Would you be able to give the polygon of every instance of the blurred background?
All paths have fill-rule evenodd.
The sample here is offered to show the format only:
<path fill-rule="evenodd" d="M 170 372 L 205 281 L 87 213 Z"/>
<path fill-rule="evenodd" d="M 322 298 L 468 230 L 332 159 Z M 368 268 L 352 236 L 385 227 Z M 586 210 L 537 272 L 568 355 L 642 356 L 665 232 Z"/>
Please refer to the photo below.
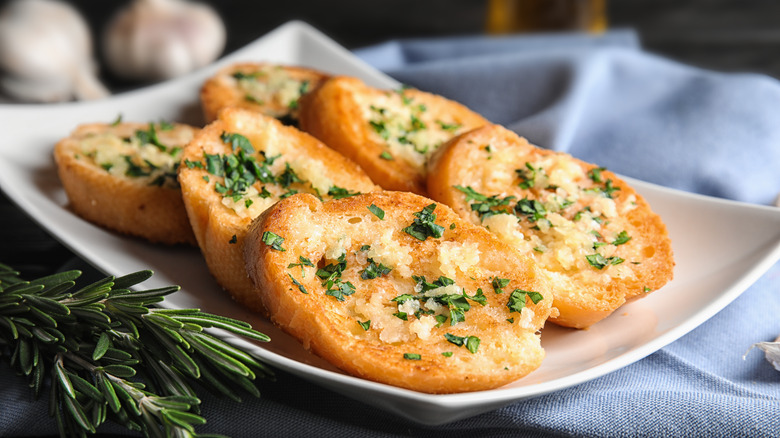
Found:
<path fill-rule="evenodd" d="M 688 64 L 721 71 L 749 71 L 780 77 L 780 2 L 773 0 L 440 0 L 381 0 L 377 1 L 349 0 L 269 2 L 231 0 L 203 1 L 214 9 L 225 25 L 226 39 L 223 54 L 232 52 L 289 20 L 298 19 L 306 21 L 351 50 L 395 38 L 440 37 L 463 35 L 536 32 L 579 31 L 599 32 L 611 29 L 635 29 L 644 49 Z M 140 81 L 118 78 L 104 67 L 104 52 L 98 48 L 110 18 L 132 1 L 72 0 L 67 2 L 83 15 L 91 31 L 102 80 L 111 90 L 121 90 L 138 86 Z M 0 0 L 0 8 L 11 1 Z"/>

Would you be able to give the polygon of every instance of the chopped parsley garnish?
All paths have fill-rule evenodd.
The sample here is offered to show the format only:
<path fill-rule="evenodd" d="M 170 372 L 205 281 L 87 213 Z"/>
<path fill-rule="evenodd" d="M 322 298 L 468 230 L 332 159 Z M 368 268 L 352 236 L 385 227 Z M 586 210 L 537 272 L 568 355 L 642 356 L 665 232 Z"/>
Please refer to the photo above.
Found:
<path fill-rule="evenodd" d="M 364 321 L 366 322 L 357 321 L 363 330 L 368 331 L 370 328 L 371 320 Z"/>
<path fill-rule="evenodd" d="M 285 163 L 285 169 L 283 173 L 277 178 L 277 181 L 282 187 L 287 188 L 294 183 L 300 183 L 304 181 L 298 177 L 296 173 L 292 168 L 289 163 Z"/>
<path fill-rule="evenodd" d="M 517 213 L 525 215 L 530 222 L 535 222 L 546 217 L 547 211 L 542 203 L 537 200 L 531 200 L 527 198 L 523 198 L 516 204 L 515 209 Z"/>
<path fill-rule="evenodd" d="M 444 336 L 447 341 L 457 346 L 463 346 L 463 345 L 465 341 L 465 337 L 462 337 L 454 335 L 450 333 L 445 333 Z"/>
<path fill-rule="evenodd" d="M 617 265 L 622 263 L 626 260 L 616 256 L 610 257 L 605 257 L 598 253 L 593 254 L 585 256 L 590 265 L 600 270 L 610 265 Z"/>
<path fill-rule="evenodd" d="M 509 205 L 511 201 L 516 198 L 513 196 L 508 196 L 504 198 L 500 198 L 496 195 L 490 196 L 485 195 L 476 191 L 471 187 L 465 187 L 457 185 L 453 187 L 462 192 L 466 195 L 466 202 L 470 202 L 470 206 L 471 210 L 476 212 L 480 217 L 483 220 L 492 215 L 501 213 L 512 214 L 511 210 L 505 207 Z"/>
<path fill-rule="evenodd" d="M 587 189 L 584 191 L 591 193 L 599 194 L 603 196 L 612 199 L 615 191 L 619 191 L 621 187 L 614 187 L 612 179 L 607 179 L 604 183 L 604 187 L 595 187 Z"/>
<path fill-rule="evenodd" d="M 394 160 L 393 156 L 388 152 L 387 151 L 383 151 L 379 156 L 381 158 L 388 161 L 393 160 Z"/>
<path fill-rule="evenodd" d="M 372 120 L 368 122 L 374 130 L 382 139 L 387 140 L 389 139 L 390 134 L 386 126 L 385 122 Z"/>
<path fill-rule="evenodd" d="M 292 263 L 288 264 L 287 268 L 290 269 L 294 267 L 299 266 L 301 267 L 302 277 L 305 277 L 305 271 L 304 267 L 314 267 L 314 264 L 307 258 L 299 255 L 298 260 L 299 258 L 299 263 Z"/>
<path fill-rule="evenodd" d="M 457 123 L 447 123 L 437 120 L 436 121 L 436 122 L 442 130 L 450 132 L 454 132 L 458 130 L 462 125 Z"/>
<path fill-rule="evenodd" d="M 368 260 L 369 264 L 365 269 L 360 271 L 360 278 L 364 280 L 374 279 L 383 276 L 387 275 L 391 272 L 392 268 L 386 266 L 380 263 L 378 265 L 373 259 L 369 258 Z"/>
<path fill-rule="evenodd" d="M 237 151 L 239 149 L 243 150 L 246 153 L 250 154 L 254 153 L 254 149 L 252 146 L 250 141 L 244 136 L 240 134 L 236 133 L 231 133 L 223 132 L 220 137 L 221 140 L 232 147 L 233 151 Z"/>
<path fill-rule="evenodd" d="M 510 294 L 507 306 L 511 312 L 516 312 L 520 313 L 527 303 L 527 299 L 530 298 L 533 303 L 536 304 L 544 298 L 540 293 L 532 291 L 525 291 L 520 289 L 516 289 Z"/>
<path fill-rule="evenodd" d="M 442 356 L 447 357 L 451 357 L 453 354 L 453 352 L 449 351 L 445 352 L 441 352 Z"/>
<path fill-rule="evenodd" d="M 231 238 L 228 243 L 230 244 L 234 244 L 237 243 L 237 235 L 233 234 Z"/>
<path fill-rule="evenodd" d="M 536 178 L 538 174 L 542 174 L 544 169 L 540 168 L 536 168 L 529 162 L 525 162 L 525 169 L 516 169 L 515 171 L 518 175 L 520 179 L 520 183 L 517 185 L 522 189 L 530 189 L 534 187 Z"/>
<path fill-rule="evenodd" d="M 504 292 L 503 288 L 507 287 L 511 280 L 509 279 L 504 279 L 496 277 L 494 277 L 491 283 L 491 287 L 492 286 L 495 293 L 499 294 Z"/>
<path fill-rule="evenodd" d="M 385 214 L 384 210 L 383 210 L 372 203 L 372 204 L 367 207 L 369 211 L 381 220 L 384 220 Z"/>
<path fill-rule="evenodd" d="M 426 206 L 422 211 L 413 213 L 416 217 L 411 225 L 403 229 L 404 232 L 421 241 L 425 241 L 429 237 L 440 238 L 442 235 L 445 228 L 435 223 L 436 215 L 434 211 L 436 207 L 435 203 Z"/>
<path fill-rule="evenodd" d="M 360 194 L 360 192 L 351 192 L 347 189 L 336 186 L 329 187 L 329 189 L 327 194 L 334 199 L 340 199 L 348 197 L 355 196 Z"/>
<path fill-rule="evenodd" d="M 449 333 L 447 333 L 443 336 L 447 339 L 446 340 L 455 345 L 460 347 L 465 345 L 468 350 L 472 353 L 476 353 L 480 343 L 480 339 L 475 336 L 460 337 Z"/>
<path fill-rule="evenodd" d="M 294 285 L 298 288 L 300 292 L 304 294 L 308 294 L 308 293 L 304 286 L 299 282 L 290 274 L 288 272 L 288 275 Z"/>
<path fill-rule="evenodd" d="M 401 311 L 395 313 L 392 315 L 404 321 L 408 321 L 408 316 L 406 312 L 399 312 Z"/>
<path fill-rule="evenodd" d="M 282 246 L 284 238 L 274 233 L 269 231 L 265 231 L 262 236 L 262 242 L 271 247 L 271 249 L 282 251 L 287 251 Z"/>
<path fill-rule="evenodd" d="M 615 240 L 612 241 L 612 244 L 616 246 L 624 244 L 631 240 L 631 238 L 625 230 L 622 230 L 618 235 Z"/>
<path fill-rule="evenodd" d="M 127 165 L 126 176 L 133 177 L 138 177 L 147 176 L 151 175 L 151 171 L 157 167 L 147 160 L 144 160 L 145 166 L 136 164 L 133 160 L 131 156 L 125 155 L 123 157 Z"/>
<path fill-rule="evenodd" d="M 416 353 L 404 353 L 403 358 L 407 360 L 421 360 L 421 355 Z"/>
<path fill-rule="evenodd" d="M 600 183 L 603 182 L 601 175 L 602 170 L 603 171 L 607 169 L 601 167 L 597 167 L 588 171 L 588 175 L 591 180 L 596 183 Z"/>
<path fill-rule="evenodd" d="M 203 169 L 204 167 L 202 162 L 198 161 L 192 161 L 188 159 L 185 159 L 184 162 L 185 165 L 188 169 L 197 168 Z"/>
<path fill-rule="evenodd" d="M 433 295 L 427 294 L 428 291 L 456 284 L 452 279 L 442 276 L 432 282 L 428 282 L 424 276 L 412 276 L 417 283 L 415 289 L 420 291 L 419 295 L 411 294 L 402 294 L 392 299 L 399 307 L 408 301 L 415 300 L 419 302 L 421 308 L 429 299 L 441 305 L 447 306 L 450 315 L 439 314 L 434 316 L 437 322 L 436 328 L 440 326 L 450 319 L 450 325 L 455 325 L 460 322 L 465 321 L 465 313 L 471 309 L 470 300 L 485 306 L 487 299 L 479 288 L 474 296 L 469 296 L 464 290 L 460 293 Z M 415 312 L 415 316 L 419 318 L 420 314 L 426 314 L 430 315 L 435 312 L 421 309 Z M 409 317 L 407 314 L 399 311 L 395 316 L 405 320 Z"/>
<path fill-rule="evenodd" d="M 259 77 L 265 76 L 266 72 L 259 71 L 247 73 L 246 73 L 238 71 L 231 74 L 233 75 L 231 76 L 238 80 L 255 80 Z"/>
<path fill-rule="evenodd" d="M 282 199 L 284 199 L 298 193 L 298 190 L 292 189 L 290 189 L 279 197 L 280 201 Z"/>
<path fill-rule="evenodd" d="M 478 337 L 473 336 L 469 336 L 466 341 L 466 346 L 467 350 L 473 354 L 475 354 L 477 351 L 481 341 Z"/>
<path fill-rule="evenodd" d="M 141 144 L 151 144 L 158 148 L 161 151 L 166 152 L 168 149 L 168 147 L 160 142 L 159 138 L 158 138 L 154 123 L 149 123 L 148 130 L 137 130 L 135 133 L 136 138 L 138 139 Z"/>
<path fill-rule="evenodd" d="M 346 269 L 346 255 L 342 254 L 338 259 L 336 263 L 329 264 L 317 270 L 316 275 L 322 280 L 322 286 L 326 289 L 325 294 L 332 296 L 340 301 L 344 301 L 346 296 L 352 295 L 356 290 L 354 285 L 350 281 L 342 282 L 341 277 L 343 270 Z"/>
<path fill-rule="evenodd" d="M 487 303 L 487 298 L 484 294 L 481 288 L 478 288 L 476 293 L 474 296 L 470 296 L 466 295 L 469 299 L 480 304 L 484 307 Z"/>
<path fill-rule="evenodd" d="M 348 281 L 343 283 L 340 279 L 334 282 L 333 282 L 332 286 L 328 287 L 324 294 L 332 296 L 340 301 L 344 301 L 346 296 L 353 295 L 356 289 L 354 285 Z"/>

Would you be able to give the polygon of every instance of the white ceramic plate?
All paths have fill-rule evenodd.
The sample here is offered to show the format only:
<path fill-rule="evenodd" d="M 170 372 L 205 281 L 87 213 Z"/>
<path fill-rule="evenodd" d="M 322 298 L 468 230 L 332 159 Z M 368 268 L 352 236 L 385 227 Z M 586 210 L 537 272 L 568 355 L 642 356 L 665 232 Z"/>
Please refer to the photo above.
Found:
<path fill-rule="evenodd" d="M 238 61 L 268 61 L 309 66 L 327 71 L 358 76 L 375 86 L 395 88 L 397 83 L 354 58 L 350 53 L 304 23 L 291 22 L 208 68 L 176 80 L 96 102 L 49 105 L 0 105 L 0 185 L 10 198 L 67 246 L 110 276 L 152 268 L 156 275 L 143 285 L 150 288 L 176 284 L 183 288 L 167 300 L 170 307 L 193 308 L 242 319 L 271 336 L 271 343 L 259 345 L 232 338 L 271 365 L 364 402 L 425 424 L 439 424 L 470 416 L 522 400 L 588 381 L 641 359 L 692 330 L 731 302 L 780 258 L 780 209 L 742 204 L 683 193 L 637 181 L 629 180 L 668 224 L 677 263 L 674 281 L 645 299 L 626 305 L 613 315 L 585 332 L 548 325 L 542 332 L 542 341 L 548 355 L 542 367 L 527 377 L 497 390 L 447 395 L 424 394 L 351 377 L 305 351 L 298 342 L 276 329 L 266 320 L 237 307 L 211 278 L 198 250 L 189 248 L 165 248 L 107 232 L 82 220 L 68 209 L 66 197 L 60 185 L 51 155 L 53 144 L 80 123 L 99 121 L 110 122 L 120 113 L 126 121 L 170 120 L 202 124 L 197 94 L 200 84 L 222 64 Z"/>

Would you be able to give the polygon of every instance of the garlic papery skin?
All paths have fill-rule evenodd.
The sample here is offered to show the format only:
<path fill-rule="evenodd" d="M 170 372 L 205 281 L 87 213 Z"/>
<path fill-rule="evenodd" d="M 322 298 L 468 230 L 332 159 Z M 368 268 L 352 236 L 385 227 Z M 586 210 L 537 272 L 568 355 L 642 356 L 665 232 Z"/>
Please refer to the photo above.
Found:
<path fill-rule="evenodd" d="M 110 94 L 95 76 L 96 66 L 92 51 L 92 41 L 87 24 L 76 10 L 68 4 L 53 0 L 15 0 L 5 6 L 0 15 L 0 87 L 4 94 L 17 100 L 29 102 L 55 102 L 76 99 L 97 99 Z"/>
<path fill-rule="evenodd" d="M 132 4 L 120 11 L 108 25 L 103 42 L 103 54 L 108 68 L 117 76 L 125 79 L 145 81 L 157 81 L 176 77 L 206 65 L 215 60 L 223 51 L 226 38 L 225 26 L 216 12 L 207 5 L 179 0 L 135 0 Z"/>

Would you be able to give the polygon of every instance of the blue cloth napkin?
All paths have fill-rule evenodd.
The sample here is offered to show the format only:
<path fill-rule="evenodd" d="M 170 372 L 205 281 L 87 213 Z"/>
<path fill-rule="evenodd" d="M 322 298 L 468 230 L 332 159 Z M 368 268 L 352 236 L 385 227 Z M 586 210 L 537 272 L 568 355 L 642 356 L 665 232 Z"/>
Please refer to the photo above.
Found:
<path fill-rule="evenodd" d="M 359 56 L 404 83 L 460 101 L 492 120 L 511 128 L 539 146 L 563 151 L 629 176 L 683 190 L 760 204 L 771 204 L 780 190 L 780 83 L 767 77 L 747 74 L 722 74 L 689 67 L 641 51 L 635 34 L 625 31 L 596 36 L 554 35 L 496 38 L 479 37 L 395 41 L 356 51 Z M 412 423 L 278 371 L 278 381 L 261 383 L 262 398 L 238 404 L 204 394 L 203 413 L 209 422 L 197 431 L 222 433 L 235 437 L 294 436 L 355 437 L 425 436 L 440 437 L 592 436 L 597 437 L 657 436 L 777 436 L 780 426 L 780 375 L 756 350 L 742 360 L 751 343 L 773 340 L 780 332 L 780 265 L 776 265 L 740 297 L 696 330 L 643 360 L 595 380 L 443 426 L 429 427 Z M 54 424 L 47 414 L 45 401 L 35 402 L 23 382 L 2 365 L 0 371 L 0 436 L 28 436 L 54 434 Z M 125 434 L 122 430 L 109 425 L 99 431 L 111 435 Z"/>

